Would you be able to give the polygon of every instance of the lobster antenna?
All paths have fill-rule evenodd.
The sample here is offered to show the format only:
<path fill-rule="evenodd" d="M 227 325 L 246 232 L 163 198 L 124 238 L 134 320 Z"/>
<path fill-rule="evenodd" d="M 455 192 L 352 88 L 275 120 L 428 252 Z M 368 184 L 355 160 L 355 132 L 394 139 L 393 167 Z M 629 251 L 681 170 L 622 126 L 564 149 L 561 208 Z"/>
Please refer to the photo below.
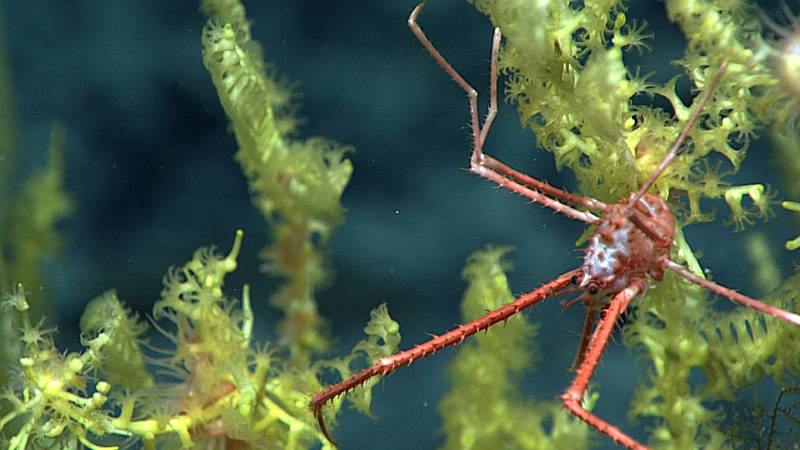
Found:
<path fill-rule="evenodd" d="M 702 112 L 703 109 L 723 75 L 727 67 L 727 59 L 721 63 L 721 64 L 705 91 L 700 98 L 696 107 L 689 118 L 676 141 L 673 144 L 656 170 L 648 180 L 642 185 L 628 204 L 627 208 L 631 209 L 652 186 L 654 183 L 672 162 L 677 155 L 686 138 Z"/>

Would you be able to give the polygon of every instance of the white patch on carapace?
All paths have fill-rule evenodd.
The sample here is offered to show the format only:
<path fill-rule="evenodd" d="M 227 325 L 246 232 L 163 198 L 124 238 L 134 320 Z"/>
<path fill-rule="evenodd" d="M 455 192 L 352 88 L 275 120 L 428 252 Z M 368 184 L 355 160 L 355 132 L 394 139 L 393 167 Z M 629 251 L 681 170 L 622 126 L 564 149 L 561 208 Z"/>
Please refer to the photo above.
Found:
<path fill-rule="evenodd" d="M 628 221 L 621 227 L 611 233 L 611 239 L 606 239 L 602 236 L 611 224 L 605 221 L 590 240 L 582 267 L 584 274 L 579 287 L 586 287 L 591 282 L 596 283 L 601 290 L 615 290 L 616 285 L 627 285 L 627 273 L 620 277 L 618 272 L 622 264 L 620 257 L 630 257 L 629 237 L 633 224 Z"/>

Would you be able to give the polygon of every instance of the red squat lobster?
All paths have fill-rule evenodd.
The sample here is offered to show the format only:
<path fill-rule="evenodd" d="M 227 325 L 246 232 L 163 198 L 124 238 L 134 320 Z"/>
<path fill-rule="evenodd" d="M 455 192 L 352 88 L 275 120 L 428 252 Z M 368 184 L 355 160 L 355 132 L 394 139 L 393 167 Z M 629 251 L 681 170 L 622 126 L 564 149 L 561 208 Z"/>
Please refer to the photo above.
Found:
<path fill-rule="evenodd" d="M 585 291 L 584 297 L 587 301 L 600 292 L 612 299 L 603 307 L 596 327 L 594 309 L 589 309 L 575 365 L 576 377 L 561 398 L 569 411 L 616 442 L 632 449 L 642 449 L 646 447 L 602 419 L 583 408 L 581 402 L 590 379 L 601 357 L 616 322 L 633 298 L 644 292 L 648 284 L 647 276 L 657 281 L 663 279 L 664 269 L 669 269 L 688 280 L 730 300 L 800 326 L 800 316 L 768 305 L 698 276 L 669 258 L 675 229 L 675 219 L 669 207 L 663 199 L 647 191 L 673 160 L 726 69 L 726 62 L 720 66 L 677 139 L 668 151 L 655 172 L 635 193 L 613 205 L 563 191 L 519 172 L 483 153 L 482 147 L 497 111 L 497 78 L 496 61 L 501 39 L 499 27 L 494 30 L 491 59 L 491 89 L 489 110 L 483 125 L 478 121 L 477 92 L 466 82 L 434 47 L 416 22 L 424 4 L 420 4 L 411 13 L 407 23 L 414 34 L 436 61 L 468 95 L 474 146 L 470 162 L 470 171 L 512 191 L 573 218 L 595 226 L 595 233 L 589 241 L 582 266 L 564 274 L 512 302 L 454 330 L 392 356 L 381 358 L 379 362 L 313 396 L 310 407 L 326 437 L 330 438 L 324 423 L 322 408 L 328 401 L 357 387 L 373 376 L 384 375 L 448 346 L 455 346 L 466 338 L 499 322 L 547 298 L 566 293 L 572 284 Z M 601 218 L 587 210 L 601 211 Z M 582 207 L 588 211 L 578 210 L 567 203 Z"/>

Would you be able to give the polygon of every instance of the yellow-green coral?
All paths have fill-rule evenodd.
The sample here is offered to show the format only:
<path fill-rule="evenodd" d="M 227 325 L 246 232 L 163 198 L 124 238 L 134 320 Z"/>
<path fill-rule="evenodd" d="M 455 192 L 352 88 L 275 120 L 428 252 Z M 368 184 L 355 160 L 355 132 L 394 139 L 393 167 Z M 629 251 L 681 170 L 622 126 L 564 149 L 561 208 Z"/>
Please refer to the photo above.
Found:
<path fill-rule="evenodd" d="M 83 353 L 63 354 L 54 347 L 51 334 L 54 330 L 31 324 L 28 313 L 28 305 L 22 286 L 18 286 L 14 293 L 7 298 L 2 306 L 6 312 L 14 311 L 19 317 L 19 329 L 22 346 L 19 352 L 18 370 L 19 374 L 14 387 L 7 387 L 0 398 L 10 409 L 0 420 L 0 431 L 12 427 L 16 432 L 6 436 L 8 449 L 42 448 L 55 445 L 67 448 L 76 446 L 78 442 L 92 449 L 103 448 L 89 440 L 88 433 L 99 435 L 107 433 L 128 434 L 112 425 L 110 416 L 102 409 L 107 403 L 110 385 L 103 381 L 96 382 L 93 395 L 88 392 L 86 378 L 92 368 L 100 366 L 102 348 L 108 341 L 107 334 L 96 337 Z"/>
<path fill-rule="evenodd" d="M 796 212 L 800 212 L 800 203 L 787 201 L 782 202 L 782 207 L 790 211 Z M 800 236 L 788 241 L 787 241 L 785 245 L 787 250 L 795 250 L 800 247 Z"/>
<path fill-rule="evenodd" d="M 24 283 L 28 285 L 42 287 L 48 285 L 41 273 L 42 264 L 57 253 L 61 246 L 61 237 L 56 230 L 58 224 L 71 213 L 73 206 L 72 199 L 64 190 L 64 156 L 65 130 L 62 124 L 56 123 L 51 130 L 47 168 L 36 170 L 22 185 L 19 191 L 10 196 L 8 192 L 0 192 L 0 204 L 4 205 L 0 217 L 0 229 L 3 233 L 0 245 L 0 285 L 5 290 L 15 283 Z M 27 313 L 37 320 L 47 311 L 47 300 L 42 294 L 42 288 L 26 294 Z M 10 315 L 4 315 L 0 320 L 0 340 L 11 341 L 14 334 Z M 5 366 L 18 357 L 11 347 L 4 347 L 0 352 L 0 365 Z M 1 155 L 3 171 L 7 171 L 15 152 L 10 147 Z M 5 115 L 4 120 L 12 121 L 6 104 L 0 107 L 0 114 Z M 8 187 L 8 177 L 0 179 L 0 186 Z M 7 373 L 0 373 L 0 380 L 5 384 Z M 2 128 L 10 123 L 1 123 Z M 2 85 L 0 91 L 6 90 Z"/>
<path fill-rule="evenodd" d="M 224 276 L 235 270 L 242 237 L 238 232 L 231 252 L 223 257 L 210 248 L 201 248 L 185 266 L 171 269 L 165 279 L 161 299 L 153 307 L 153 318 L 167 318 L 171 324 L 157 327 L 174 345 L 145 358 L 150 365 L 161 368 L 161 376 L 169 375 L 173 381 L 162 380 L 155 386 L 141 359 L 145 351 L 140 338 L 144 328 L 111 291 L 91 302 L 81 321 L 85 352 L 63 355 L 54 347 L 49 330 L 29 323 L 27 302 L 21 286 L 4 301 L 4 308 L 19 315 L 20 350 L 18 379 L 0 398 L 10 411 L 0 419 L 0 431 L 6 431 L 9 449 L 39 448 L 44 445 L 74 445 L 77 441 L 90 448 L 99 449 L 104 435 L 135 436 L 148 448 L 174 448 L 223 444 L 270 448 L 302 449 L 314 445 L 330 448 L 307 407 L 310 394 L 322 389 L 316 377 L 323 367 L 345 367 L 346 372 L 351 361 L 365 354 L 371 362 L 396 351 L 399 335 L 398 325 L 390 318 L 385 306 L 375 309 L 365 331 L 368 338 L 358 343 L 347 358 L 316 362 L 313 366 L 297 365 L 297 360 L 285 356 L 288 349 L 277 346 L 267 348 L 252 341 L 253 317 L 248 286 L 242 290 L 241 304 L 223 293 Z M 371 386 L 360 389 L 351 399 L 361 411 L 368 413 Z M 90 374 L 97 378 L 95 383 L 87 383 Z M 127 374 L 121 365 L 127 362 Z M 339 410 L 340 401 L 331 410 Z"/>
<path fill-rule="evenodd" d="M 3 216 L 4 247 L 2 251 L 0 267 L 3 271 L 0 275 L 0 282 L 7 283 L 21 282 L 33 286 L 43 285 L 39 272 L 43 260 L 56 254 L 61 246 L 61 237 L 56 231 L 56 225 L 70 214 L 73 208 L 72 200 L 64 190 L 64 161 L 65 127 L 57 122 L 52 129 L 47 168 L 38 170 L 25 181 L 19 193 L 14 196 Z M 46 312 L 45 301 L 37 292 L 29 296 L 33 317 L 37 318 Z"/>
<path fill-rule="evenodd" d="M 670 274 L 659 286 L 648 291 L 645 311 L 640 312 L 638 319 L 625 328 L 626 343 L 644 348 L 642 359 L 647 359 L 652 366 L 647 381 L 637 386 L 631 414 L 661 418 L 650 439 L 655 443 L 672 448 L 700 448 L 719 447 L 725 439 L 717 427 L 724 417 L 712 404 L 711 400 L 732 399 L 735 390 L 747 386 L 763 376 L 769 376 L 780 382 L 786 375 L 800 373 L 800 362 L 793 347 L 785 344 L 799 339 L 800 331 L 797 327 L 746 308 L 738 308 L 728 314 L 711 311 L 705 300 L 707 294 Z M 785 282 L 772 294 L 763 299 L 766 303 L 795 311 L 798 304 L 797 275 Z M 706 381 L 701 384 L 689 377 L 694 368 L 702 370 Z M 685 292 L 681 297 L 675 295 L 676 288 Z"/>
<path fill-rule="evenodd" d="M 296 120 L 292 112 L 292 93 L 286 83 L 279 81 L 263 61 L 259 44 L 251 39 L 250 27 L 241 2 L 228 0 L 203 0 L 201 9 L 209 15 L 209 21 L 203 30 L 203 60 L 212 77 L 222 104 L 231 121 L 239 147 L 236 157 L 242 166 L 254 195 L 253 202 L 270 224 L 274 243 L 263 253 L 270 272 L 287 277 L 287 281 L 272 299 L 272 304 L 282 309 L 287 316 L 280 326 L 282 338 L 291 348 L 296 358 L 307 359 L 310 351 L 325 349 L 327 341 L 323 334 L 313 294 L 326 275 L 320 245 L 325 242 L 342 217 L 341 195 L 352 173 L 352 164 L 342 155 L 350 149 L 323 138 L 312 138 L 301 142 L 290 137 L 296 130 Z"/>
<path fill-rule="evenodd" d="M 522 123 L 533 130 L 540 146 L 554 153 L 557 166 L 567 165 L 577 175 L 580 193 L 615 202 L 632 191 L 654 171 L 666 149 L 676 138 L 696 103 L 686 106 L 676 91 L 677 77 L 661 86 L 648 82 L 638 75 L 638 70 L 623 65 L 623 52 L 640 46 L 647 37 L 643 28 L 627 17 L 625 5 L 618 1 L 588 2 L 584 5 L 566 2 L 475 1 L 477 9 L 488 14 L 504 34 L 507 44 L 500 53 L 498 66 L 508 76 L 505 97 L 517 104 Z M 690 198 L 688 220 L 710 220 L 711 216 L 700 211 L 698 198 L 725 198 L 731 207 L 733 221 L 739 224 L 750 222 L 752 216 L 768 216 L 770 203 L 763 186 L 730 187 L 717 182 L 716 173 L 701 169 L 711 151 L 723 154 L 736 170 L 743 159 L 754 127 L 764 120 L 776 120 L 766 112 L 755 116 L 751 111 L 763 88 L 777 84 L 777 79 L 765 56 L 751 50 L 753 40 L 758 38 L 758 18 L 747 12 L 744 5 L 736 2 L 667 2 L 668 16 L 683 27 L 689 41 L 684 58 L 679 61 L 698 90 L 702 90 L 723 60 L 729 61 L 727 72 L 704 109 L 700 124 L 689 132 L 689 146 L 657 182 L 655 190 L 664 197 L 672 190 L 684 191 Z M 666 97 L 674 111 L 674 117 L 651 107 L 633 104 L 630 99 L 637 94 Z M 753 208 L 742 206 L 742 192 L 751 196 Z"/>
<path fill-rule="evenodd" d="M 399 324 L 390 317 L 386 304 L 382 304 L 370 311 L 370 319 L 363 332 L 369 337 L 356 344 L 348 356 L 319 362 L 315 364 L 321 368 L 335 371 L 341 379 L 346 379 L 357 372 L 351 365 L 356 361 L 363 358 L 368 365 L 376 364 L 380 358 L 395 354 L 398 350 L 398 345 L 400 341 Z M 357 410 L 373 418 L 370 409 L 372 388 L 380 381 L 380 377 L 373 377 L 349 393 L 347 398 Z M 331 401 L 337 411 L 345 397 L 339 397 Z"/>
<path fill-rule="evenodd" d="M 152 387 L 154 378 L 146 371 L 141 345 L 145 342 L 142 336 L 147 330 L 146 324 L 139 321 L 137 315 L 126 309 L 114 291 L 109 291 L 94 299 L 88 303 L 80 320 L 81 337 L 83 345 L 88 347 L 92 345 L 92 341 L 99 338 L 107 339 L 105 354 L 102 363 L 104 373 L 109 382 L 123 386 L 127 389 L 134 391 L 138 389 Z"/>
<path fill-rule="evenodd" d="M 254 201 L 272 227 L 276 242 L 266 253 L 274 272 L 290 278 L 273 301 L 287 313 L 279 341 L 267 344 L 253 343 L 254 319 L 248 285 L 244 286 L 240 299 L 231 298 L 223 291 L 224 277 L 236 268 L 243 233 L 238 231 L 230 254 L 223 257 L 210 248 L 199 249 L 188 263 L 167 273 L 160 299 L 153 307 L 153 318 L 163 322 L 155 327 L 172 343 L 166 348 L 149 347 L 144 337 L 147 327 L 110 291 L 90 302 L 81 320 L 83 352 L 63 355 L 55 349 L 48 329 L 30 324 L 29 302 L 21 285 L 6 299 L 5 308 L 13 311 L 21 346 L 11 348 L 17 367 L 13 382 L 5 387 L 0 403 L 0 440 L 14 450 L 47 446 L 102 448 L 106 444 L 138 438 L 145 448 L 236 447 L 300 449 L 319 445 L 330 448 L 307 407 L 311 394 L 323 388 L 317 379 L 324 368 L 337 367 L 344 377 L 350 375 L 349 363 L 365 355 L 370 363 L 396 351 L 400 331 L 385 306 L 375 309 L 365 331 L 367 337 L 344 359 L 319 360 L 311 353 L 327 344 L 312 294 L 325 275 L 321 246 L 344 215 L 339 199 L 352 171 L 351 163 L 341 157 L 345 148 L 319 138 L 299 142 L 289 138 L 296 120 L 288 103 L 292 92 L 265 70 L 258 44 L 251 40 L 243 6 L 237 2 L 205 2 L 203 9 L 213 16 L 203 32 L 205 62 L 219 91 L 222 104 L 231 119 L 240 149 L 237 154 L 254 194 Z M 52 175 L 32 180 L 47 187 L 33 192 L 51 195 L 50 204 L 65 204 L 53 190 L 61 181 L 59 146 L 55 146 Z M 54 216 L 43 202 L 29 202 L 44 219 L 30 229 L 52 233 Z M 359 409 L 369 414 L 370 384 L 350 398 Z M 330 409 L 338 412 L 341 400 Z"/>
<path fill-rule="evenodd" d="M 439 409 L 443 417 L 446 439 L 444 447 L 452 449 L 495 449 L 499 448 L 542 449 L 586 448 L 593 433 L 588 426 L 571 416 L 558 400 L 538 401 L 525 397 L 518 384 L 524 374 L 532 372 L 537 355 L 536 338 L 538 327 L 529 323 L 525 315 L 515 315 L 504 324 L 493 327 L 463 343 L 448 370 L 453 389 L 440 401 Z M 511 250 L 506 247 L 488 247 L 472 254 L 462 274 L 468 283 L 461 306 L 463 320 L 470 321 L 484 315 L 487 310 L 496 309 L 513 300 L 505 273 L 510 266 L 503 256 Z"/>

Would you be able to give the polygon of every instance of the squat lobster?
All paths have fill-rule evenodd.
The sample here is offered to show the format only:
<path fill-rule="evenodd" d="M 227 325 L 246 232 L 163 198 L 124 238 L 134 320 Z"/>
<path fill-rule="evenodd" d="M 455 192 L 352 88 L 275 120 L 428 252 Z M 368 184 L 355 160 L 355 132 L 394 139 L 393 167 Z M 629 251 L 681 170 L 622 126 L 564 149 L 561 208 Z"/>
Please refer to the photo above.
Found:
<path fill-rule="evenodd" d="M 488 114 L 482 124 L 478 117 L 477 92 L 466 82 L 434 47 L 416 22 L 424 5 L 420 4 L 411 13 L 407 23 L 414 34 L 436 61 L 468 95 L 473 143 L 469 170 L 531 200 L 595 227 L 595 234 L 590 238 L 581 267 L 563 274 L 528 294 L 471 322 L 398 354 L 380 359 L 378 363 L 313 396 L 310 407 L 326 437 L 330 438 L 324 423 L 322 408 L 328 401 L 355 388 L 375 375 L 387 375 L 396 369 L 448 346 L 455 346 L 469 336 L 507 319 L 518 312 L 547 298 L 578 290 L 584 290 L 583 299 L 587 305 L 595 305 L 593 297 L 600 292 L 612 300 L 601 306 L 598 324 L 594 307 L 588 310 L 583 334 L 574 366 L 576 377 L 561 398 L 569 411 L 616 442 L 629 448 L 640 449 L 646 448 L 619 429 L 586 410 L 581 403 L 591 377 L 602 355 L 615 324 L 632 299 L 646 290 L 649 277 L 660 282 L 666 268 L 715 293 L 736 302 L 799 326 L 800 318 L 797 314 L 773 307 L 695 275 L 669 258 L 675 230 L 674 216 L 666 201 L 647 191 L 674 159 L 726 69 L 726 62 L 720 66 L 679 135 L 654 173 L 636 192 L 614 204 L 608 204 L 597 200 L 568 193 L 519 172 L 483 153 L 484 142 L 497 112 L 497 71 L 496 62 L 501 40 L 500 30 L 496 28 L 493 36 L 491 59 L 491 87 Z M 602 213 L 599 217 L 590 211 Z"/>

